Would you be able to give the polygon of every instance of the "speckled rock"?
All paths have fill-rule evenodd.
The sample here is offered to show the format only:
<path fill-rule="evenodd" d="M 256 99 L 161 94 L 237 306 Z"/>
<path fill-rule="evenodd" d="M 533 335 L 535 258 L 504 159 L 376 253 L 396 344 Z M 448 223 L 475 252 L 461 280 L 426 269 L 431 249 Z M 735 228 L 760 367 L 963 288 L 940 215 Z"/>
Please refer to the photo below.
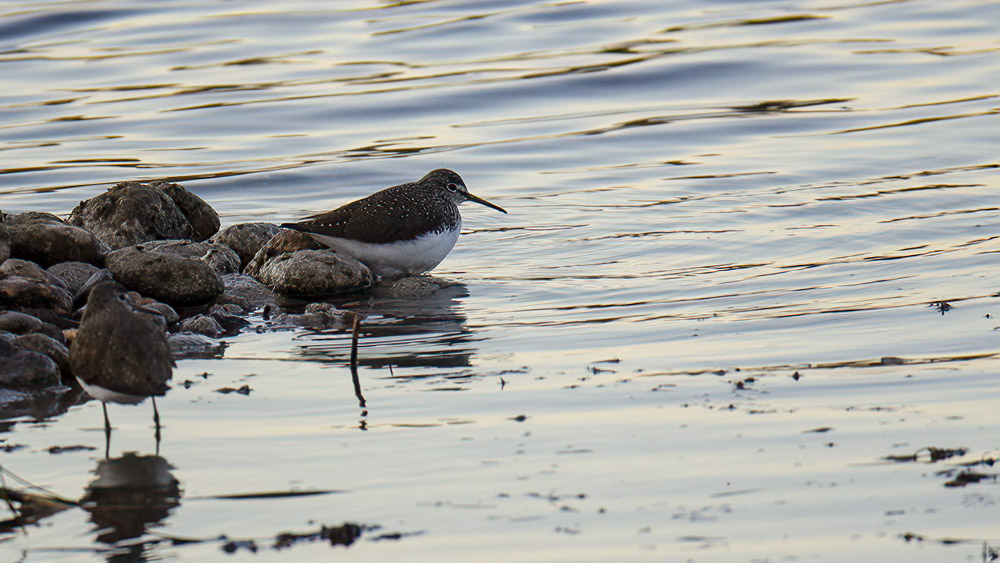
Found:
<path fill-rule="evenodd" d="M 110 250 L 106 244 L 86 229 L 65 222 L 56 216 L 48 213 L 26 212 L 6 218 L 5 224 L 10 236 L 10 256 L 33 261 L 44 267 L 63 262 L 84 262 L 102 266 L 104 257 Z"/>
<path fill-rule="evenodd" d="M 32 262 L 11 258 L 0 264 L 0 308 L 26 312 L 33 314 L 39 309 L 50 310 L 57 315 L 67 315 L 71 309 L 72 297 L 67 289 L 63 287 L 61 281 Z"/>
<path fill-rule="evenodd" d="M 223 285 L 220 276 L 206 263 L 200 260 L 187 258 L 174 254 L 144 251 L 141 244 L 117 250 L 108 255 L 106 262 L 109 270 L 117 281 L 131 290 L 173 306 L 190 306 L 208 304 L 223 292 Z"/>
<path fill-rule="evenodd" d="M 179 314 L 170 306 L 165 303 L 160 302 L 148 297 L 140 297 L 131 300 L 135 305 L 155 311 L 160 314 L 168 325 L 172 325 L 179 321 Z"/>
<path fill-rule="evenodd" d="M 238 304 L 229 303 L 223 304 L 217 304 L 209 308 L 208 315 L 218 322 L 225 334 L 235 334 L 244 328 L 248 327 L 251 323 L 242 317 L 249 311 Z"/>
<path fill-rule="evenodd" d="M 240 266 L 240 260 L 237 254 L 231 249 L 223 245 L 206 242 L 195 242 L 184 240 L 165 240 L 161 241 L 150 241 L 142 244 L 143 250 L 175 254 L 183 257 L 203 260 L 215 269 L 220 275 L 239 272 Z"/>
<path fill-rule="evenodd" d="M 221 358 L 226 347 L 226 344 L 203 335 L 187 332 L 182 333 L 168 334 L 168 340 L 172 354 L 176 358 Z"/>
<path fill-rule="evenodd" d="M 0 311 L 0 332 L 5 332 L 17 335 L 36 333 L 44 334 L 61 343 L 65 343 L 65 339 L 60 329 L 53 325 L 31 315 L 16 311 Z"/>
<path fill-rule="evenodd" d="M 222 304 L 235 304 L 241 307 L 246 313 L 270 304 L 276 304 L 277 295 L 269 288 L 250 276 L 239 274 L 229 274 L 222 277 L 225 289 L 223 294 L 216 302 Z"/>
<path fill-rule="evenodd" d="M 75 295 L 82 289 L 84 285 L 93 275 L 99 271 L 99 268 L 91 264 L 83 262 L 63 262 L 50 266 L 46 271 L 58 278 L 70 292 L 71 294 Z"/>
<path fill-rule="evenodd" d="M 0 338 L 0 358 L 4 358 L 0 365 L 0 386 L 17 388 L 32 387 L 45 387 L 57 385 L 61 382 L 59 368 L 55 361 L 43 354 L 18 347 L 10 339 Z"/>
<path fill-rule="evenodd" d="M 297 231 L 287 230 L 282 230 L 271 238 L 255 255 L 245 268 L 243 273 L 251 276 L 258 277 L 266 262 L 272 258 L 279 255 L 304 250 L 317 250 L 325 248 L 308 235 Z"/>
<path fill-rule="evenodd" d="M 243 271 L 252 260 L 258 251 L 269 241 L 283 229 L 274 224 L 261 222 L 254 222 L 231 225 L 222 229 L 211 238 L 210 242 L 224 245 L 234 251 L 240 257 L 240 267 L 239 271 Z"/>
<path fill-rule="evenodd" d="M 302 314 L 278 313 L 272 318 L 273 322 L 279 325 L 288 324 L 316 330 L 332 328 L 346 328 L 352 326 L 355 313 L 338 309 L 331 303 L 309 303 Z"/>
<path fill-rule="evenodd" d="M 221 223 L 219 216 L 215 210 L 202 199 L 179 184 L 153 181 L 151 185 L 161 190 L 171 198 L 185 216 L 191 226 L 191 238 L 195 241 L 204 241 L 210 238 L 219 230 Z"/>
<path fill-rule="evenodd" d="M 70 216 L 69 223 L 88 229 L 113 248 L 117 249 L 152 240 L 189 239 L 205 240 L 218 229 L 218 216 L 205 202 L 176 184 L 155 181 L 147 184 L 138 182 L 126 182 L 118 184 L 103 193 L 76 206 Z"/>
<path fill-rule="evenodd" d="M 10 257 L 10 236 L 4 224 L 0 222 L 0 264 Z"/>
<path fill-rule="evenodd" d="M 371 286 L 373 279 L 371 271 L 358 261 L 346 255 L 326 250 L 301 250 L 291 253 L 278 255 L 266 262 L 258 277 L 260 281 L 281 295 L 298 297 L 331 295 L 363 289 Z"/>
<path fill-rule="evenodd" d="M 64 378 L 70 375 L 68 349 L 64 344 L 49 336 L 37 333 L 19 335 L 14 340 L 14 345 L 22 349 L 32 351 L 46 356 L 53 360 L 59 368 L 59 369 Z"/>
<path fill-rule="evenodd" d="M 197 315 L 187 318 L 180 322 L 180 330 L 184 332 L 189 332 L 203 335 L 215 338 L 223 334 L 224 331 L 221 325 L 212 317 L 204 315 Z"/>

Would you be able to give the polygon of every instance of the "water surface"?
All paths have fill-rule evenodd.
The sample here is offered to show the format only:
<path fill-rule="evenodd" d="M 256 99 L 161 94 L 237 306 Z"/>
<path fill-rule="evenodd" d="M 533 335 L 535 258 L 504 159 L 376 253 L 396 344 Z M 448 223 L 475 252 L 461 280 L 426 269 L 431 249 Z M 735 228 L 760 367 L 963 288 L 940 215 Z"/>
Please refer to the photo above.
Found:
<path fill-rule="evenodd" d="M 280 222 L 328 209 L 443 166 L 460 172 L 473 192 L 508 209 L 508 216 L 468 204 L 460 243 L 433 274 L 446 289 L 413 302 L 347 295 L 338 304 L 365 313 L 359 353 L 362 408 L 348 370 L 350 335 L 341 330 L 307 331 L 248 331 L 230 339 L 221 358 L 180 360 L 172 392 L 158 404 L 166 425 L 158 461 L 135 462 L 125 452 L 154 457 L 149 406 L 112 408 L 112 461 L 147 464 L 177 480 L 178 491 L 157 489 L 153 510 L 119 533 L 100 512 L 71 508 L 3 537 L 4 560 L 228 559 L 219 536 L 256 542 L 230 544 L 243 558 L 471 561 L 829 560 L 980 561 L 985 547 L 1000 545 L 995 466 L 998 430 L 998 153 L 996 4 L 984 1 L 800 2 L 343 2 L 240 3 L 10 2 L 0 7 L 0 210 L 67 213 L 79 202 L 122 180 L 166 178 L 181 182 L 214 206 L 227 224 L 253 220 Z M 6 412 L 4 469 L 69 499 L 94 491 L 104 457 L 100 405 L 89 400 L 52 415 Z M 348 522 L 364 527 L 350 548 L 306 539 L 280 551 L 271 547 L 280 532 L 305 533 Z M 965 453 L 932 462 L 928 447 Z M 328 494 L 268 497 L 260 493 L 289 491 Z M 250 395 L 215 391 L 247 385 Z M 51 454 L 50 446 L 92 447 Z"/>

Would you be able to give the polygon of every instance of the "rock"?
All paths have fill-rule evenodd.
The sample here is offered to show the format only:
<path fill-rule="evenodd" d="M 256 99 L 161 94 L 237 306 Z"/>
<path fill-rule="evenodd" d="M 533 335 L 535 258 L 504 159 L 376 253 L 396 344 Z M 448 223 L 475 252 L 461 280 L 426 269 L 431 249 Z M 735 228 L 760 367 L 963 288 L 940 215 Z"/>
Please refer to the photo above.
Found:
<path fill-rule="evenodd" d="M 373 288 L 371 295 L 372 299 L 411 301 L 424 300 L 439 296 L 440 292 L 445 292 L 447 298 L 459 298 L 468 296 L 467 290 L 463 284 L 454 281 L 425 275 L 406 277 L 379 284 Z"/>
<path fill-rule="evenodd" d="M 272 290 L 252 277 L 240 274 L 229 274 L 222 277 L 225 289 L 223 295 L 218 299 L 217 303 L 238 305 L 246 312 L 252 311 L 269 304 L 275 304 L 277 297 Z"/>
<path fill-rule="evenodd" d="M 369 269 L 353 258 L 327 250 L 302 250 L 287 254 L 281 254 L 267 261 L 259 274 L 260 281 L 281 295 L 301 297 L 308 296 L 333 295 L 367 288 L 372 284 L 373 276 Z"/>
<path fill-rule="evenodd" d="M 139 297 L 131 300 L 135 305 L 155 311 L 161 315 L 165 321 L 167 325 L 171 325 L 179 321 L 179 314 L 173 308 L 166 304 L 147 297 Z"/>
<path fill-rule="evenodd" d="M 5 224 L 10 236 L 10 254 L 15 257 L 33 261 L 45 267 L 64 262 L 84 262 L 102 266 L 104 257 L 110 250 L 106 244 L 86 229 L 69 224 L 52 214 L 35 212 L 26 212 L 8 218 Z"/>
<path fill-rule="evenodd" d="M 181 331 L 194 333 L 216 338 L 223 334 L 224 330 L 218 321 L 212 317 L 200 314 L 184 319 L 180 324 Z"/>
<path fill-rule="evenodd" d="M 187 190 L 179 184 L 155 181 L 150 184 L 161 190 L 172 199 L 191 225 L 191 238 L 198 242 L 206 240 L 213 236 L 219 229 L 221 224 L 219 216 L 213 208 L 198 196 Z"/>
<path fill-rule="evenodd" d="M 208 315 L 219 323 L 225 334 L 235 334 L 244 328 L 250 326 L 250 322 L 243 318 L 247 310 L 237 304 L 229 303 L 213 305 L 209 310 Z"/>
<path fill-rule="evenodd" d="M 309 303 L 303 314 L 280 313 L 274 316 L 273 320 L 277 325 L 286 324 L 295 325 L 310 329 L 319 330 L 331 328 L 346 328 L 352 326 L 353 319 L 356 314 L 352 312 L 340 310 L 330 303 Z"/>
<path fill-rule="evenodd" d="M 16 335 L 39 333 L 46 335 L 60 343 L 64 343 L 65 339 L 61 330 L 57 327 L 34 316 L 15 311 L 0 311 L 0 332 L 6 332 Z"/>
<path fill-rule="evenodd" d="M 173 306 L 189 306 L 207 304 L 223 293 L 223 286 L 220 276 L 206 263 L 197 259 L 192 259 L 169 253 L 145 251 L 142 246 L 138 245 L 117 250 L 108 255 L 106 260 L 108 268 L 116 280 L 130 289 Z"/>
<path fill-rule="evenodd" d="M 69 355 L 68 348 L 62 343 L 50 337 L 43 334 L 24 334 L 14 338 L 14 345 L 22 349 L 45 355 L 55 362 L 63 376 L 70 376 L 69 361 Z"/>
<path fill-rule="evenodd" d="M 186 333 L 168 334 L 168 340 L 172 353 L 175 358 L 221 358 L 226 347 L 225 343 L 214 340 L 204 335 L 191 333 Z"/>
<path fill-rule="evenodd" d="M 240 260 L 240 271 L 242 272 L 251 261 L 259 250 L 270 240 L 282 230 L 279 226 L 270 223 L 254 222 L 231 225 L 222 229 L 212 237 L 209 241 L 229 247 L 237 254 Z"/>
<path fill-rule="evenodd" d="M 4 358 L 0 365 L 0 386 L 17 388 L 32 387 L 47 387 L 57 385 L 61 382 L 59 368 L 55 361 L 45 355 L 32 351 L 19 348 L 7 339 L 0 339 L 0 358 Z"/>
<path fill-rule="evenodd" d="M 150 183 L 130 182 L 119 183 L 102 194 L 78 204 L 71 213 L 69 223 L 86 228 L 108 244 L 114 250 L 152 240 L 187 239 L 201 235 L 210 230 L 202 216 L 208 213 L 191 198 L 206 206 L 203 201 L 176 184 L 155 181 Z M 192 219 L 199 224 L 195 227 L 190 223 Z M 192 215 L 185 214 L 185 209 Z M 181 201 L 183 206 L 177 204 Z"/>
<path fill-rule="evenodd" d="M 90 292 L 96 285 L 105 281 L 115 281 L 108 269 L 100 269 L 91 276 L 74 295 L 73 302 L 74 309 L 79 309 L 85 306 L 89 297 Z"/>
<path fill-rule="evenodd" d="M 82 289 L 84 285 L 99 269 L 94 265 L 84 262 L 69 261 L 71 262 L 63 262 L 50 266 L 46 271 L 53 275 L 61 281 L 71 294 L 75 295 Z"/>
<path fill-rule="evenodd" d="M 195 242 L 183 240 L 166 240 L 162 241 L 152 241 L 142 244 L 143 250 L 170 253 L 189 258 L 200 259 L 212 266 L 220 275 L 239 272 L 240 268 L 240 260 L 237 254 L 231 249 L 223 245 L 206 242 Z"/>
<path fill-rule="evenodd" d="M 0 264 L 10 257 L 10 236 L 4 224 L 0 221 Z"/>
<path fill-rule="evenodd" d="M 271 238 L 254 256 L 244 270 L 244 274 L 257 277 L 267 261 L 278 255 L 304 250 L 317 250 L 325 248 L 308 235 L 297 231 L 287 230 L 281 230 L 278 234 Z"/>
<path fill-rule="evenodd" d="M 29 261 L 15 258 L 11 258 L 0 264 L 0 279 L 17 276 L 39 281 L 52 286 L 68 291 L 61 279 L 43 269 L 36 263 Z"/>
<path fill-rule="evenodd" d="M 68 315 L 71 309 L 72 298 L 66 290 L 49 284 L 45 282 L 20 276 L 11 276 L 0 279 L 0 308 L 16 310 L 37 314 L 41 310 L 50 310 L 60 316 Z M 9 259 L 4 264 L 13 261 Z"/>
<path fill-rule="evenodd" d="M 0 314 L 0 331 L 16 334 L 27 334 L 41 331 L 43 324 L 41 320 L 33 316 L 19 312 L 11 311 L 2 311 Z"/>

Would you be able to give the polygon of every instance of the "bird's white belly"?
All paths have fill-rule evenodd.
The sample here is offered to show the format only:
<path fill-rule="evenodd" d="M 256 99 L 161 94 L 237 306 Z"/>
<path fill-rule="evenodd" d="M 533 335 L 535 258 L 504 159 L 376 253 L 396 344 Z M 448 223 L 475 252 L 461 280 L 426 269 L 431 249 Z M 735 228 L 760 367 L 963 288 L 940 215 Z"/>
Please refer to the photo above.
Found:
<path fill-rule="evenodd" d="M 89 395 L 105 403 L 109 402 L 121 404 L 132 405 L 140 403 L 148 397 L 145 396 L 132 395 L 116 392 L 97 385 L 89 385 L 78 377 L 77 380 Z"/>
<path fill-rule="evenodd" d="M 365 243 L 353 240 L 308 233 L 317 241 L 331 248 L 349 254 L 369 267 L 375 275 L 390 277 L 423 273 L 436 267 L 449 253 L 457 241 L 461 228 L 460 224 L 454 229 L 425 235 L 413 240 L 382 244 Z"/>

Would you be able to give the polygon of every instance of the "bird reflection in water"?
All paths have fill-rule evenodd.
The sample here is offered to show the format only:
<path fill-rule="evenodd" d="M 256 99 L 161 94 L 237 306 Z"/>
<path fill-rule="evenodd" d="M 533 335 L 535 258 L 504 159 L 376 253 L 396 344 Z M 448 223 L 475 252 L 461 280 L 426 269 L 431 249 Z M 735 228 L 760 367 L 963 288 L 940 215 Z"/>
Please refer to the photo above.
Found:
<path fill-rule="evenodd" d="M 171 473 L 173 467 L 163 458 L 157 455 L 140 455 L 130 452 L 116 458 L 101 460 L 94 471 L 96 478 L 88 485 L 80 506 L 89 513 L 91 521 L 95 524 L 98 541 L 115 547 L 107 560 L 145 560 L 146 543 L 128 541 L 143 537 L 149 528 L 158 525 L 180 504 L 181 493 L 179 482 Z"/>
<path fill-rule="evenodd" d="M 363 319 L 362 333 L 369 345 L 358 361 L 361 366 L 368 368 L 406 367 L 463 368 L 471 366 L 471 357 L 476 351 L 472 344 L 474 337 L 461 310 L 461 299 L 469 295 L 466 285 L 445 279 L 431 276 L 415 276 L 376 286 L 360 300 L 355 296 L 334 301 L 338 307 L 361 314 Z M 321 358 L 331 361 L 343 361 L 343 343 L 339 336 L 318 334 L 297 352 L 303 356 Z"/>

